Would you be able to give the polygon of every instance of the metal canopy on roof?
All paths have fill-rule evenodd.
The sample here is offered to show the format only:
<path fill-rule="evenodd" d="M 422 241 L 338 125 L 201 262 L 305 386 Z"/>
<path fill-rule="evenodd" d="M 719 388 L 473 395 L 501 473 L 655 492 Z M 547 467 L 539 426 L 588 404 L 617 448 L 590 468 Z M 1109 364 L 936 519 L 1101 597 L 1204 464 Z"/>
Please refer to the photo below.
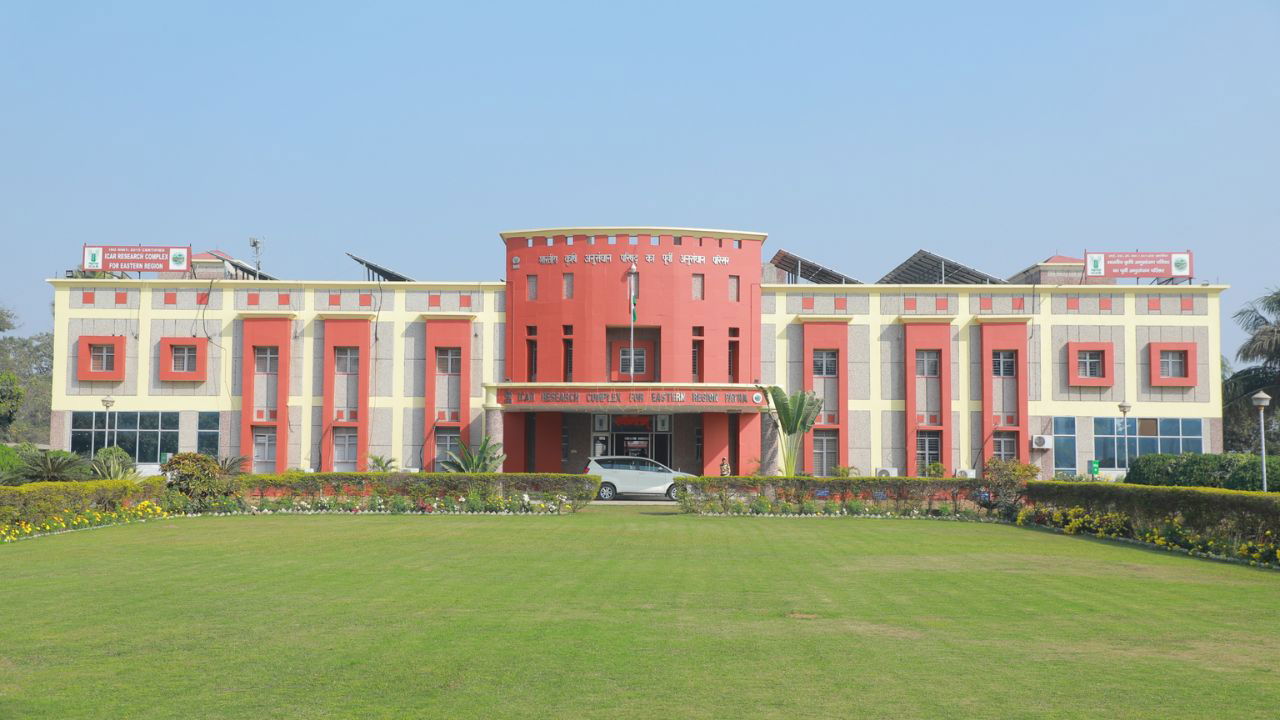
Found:
<path fill-rule="evenodd" d="M 817 284 L 863 284 L 858 280 L 784 250 L 779 250 L 769 262 L 789 274 Z"/>
<path fill-rule="evenodd" d="M 213 250 L 208 253 L 219 258 L 234 268 L 246 278 L 266 280 L 278 280 L 278 278 L 261 271 L 254 266 L 237 259 L 221 251 Z"/>
<path fill-rule="evenodd" d="M 413 282 L 413 279 L 407 276 L 396 272 L 378 264 L 347 252 L 346 254 L 358 263 L 365 267 L 367 274 L 367 280 L 373 280 L 379 278 L 385 281 L 394 282 Z"/>
<path fill-rule="evenodd" d="M 925 250 L 919 250 L 909 258 L 879 280 L 877 284 L 1007 284 L 1006 280 L 996 277 L 956 262 Z"/>

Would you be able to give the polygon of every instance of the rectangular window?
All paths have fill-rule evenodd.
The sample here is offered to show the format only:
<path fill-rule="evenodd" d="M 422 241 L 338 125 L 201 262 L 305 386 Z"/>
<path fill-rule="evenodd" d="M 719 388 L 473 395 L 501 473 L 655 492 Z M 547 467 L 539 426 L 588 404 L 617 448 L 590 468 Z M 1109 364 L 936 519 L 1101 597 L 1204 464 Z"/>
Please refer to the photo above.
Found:
<path fill-rule="evenodd" d="M 563 283 L 562 285 L 563 291 L 562 295 L 563 299 L 573 299 L 574 295 L 574 273 L 563 273 Z"/>
<path fill-rule="evenodd" d="M 527 381 L 532 382 L 537 380 L 538 355 L 537 340 L 526 340 L 526 373 Z"/>
<path fill-rule="evenodd" d="M 736 341 L 730 341 L 728 345 L 728 380 L 731 384 L 739 382 L 738 360 L 739 356 L 739 343 Z"/>
<path fill-rule="evenodd" d="M 916 437 L 917 473 L 922 474 L 930 464 L 941 461 L 941 431 L 919 431 Z"/>
<path fill-rule="evenodd" d="M 573 339 L 563 339 L 563 382 L 573 382 Z"/>
<path fill-rule="evenodd" d="M 1054 441 L 1054 466 L 1055 474 L 1062 473 L 1073 475 L 1078 473 L 1076 461 L 1076 438 L 1072 436 L 1055 436 Z"/>
<path fill-rule="evenodd" d="M 1198 419 L 1154 418 L 1128 418 L 1127 425 L 1119 418 L 1094 418 L 1095 440 L 1095 456 L 1103 469 L 1125 469 L 1128 460 L 1142 455 L 1158 453 L 1175 454 L 1187 452 L 1198 453 L 1203 452 L 1202 421 Z"/>
<path fill-rule="evenodd" d="M 692 343 L 691 357 L 692 361 L 691 363 L 692 377 L 694 382 L 702 382 L 702 362 L 703 340 L 694 340 Z"/>
<path fill-rule="evenodd" d="M 705 297 L 705 274 L 696 273 L 692 275 L 692 300 L 703 300 Z"/>
<path fill-rule="evenodd" d="M 461 371 L 461 349 L 454 347 L 438 347 L 436 350 L 436 374 L 455 375 L 460 375 Z"/>
<path fill-rule="evenodd" d="M 197 452 L 203 454 L 216 457 L 219 453 L 219 412 L 199 412 L 198 416 L 197 431 Z"/>
<path fill-rule="evenodd" d="M 839 462 L 838 443 L 839 433 L 835 430 L 814 430 L 813 435 L 813 457 L 812 472 L 814 476 L 827 477 L 834 475 Z"/>
<path fill-rule="evenodd" d="M 940 371 L 941 353 L 937 350 L 918 350 L 916 354 L 916 375 L 919 377 L 940 377 Z"/>
<path fill-rule="evenodd" d="M 1187 378 L 1187 352 L 1183 350 L 1162 350 L 1160 353 L 1160 377 L 1165 378 Z"/>
<path fill-rule="evenodd" d="M 538 277 L 535 275 L 528 275 L 526 278 L 526 299 L 530 301 L 537 300 L 538 294 Z"/>
<path fill-rule="evenodd" d="M 443 463 L 451 459 L 451 454 L 459 453 L 460 445 L 460 428 L 437 427 L 435 435 L 435 450 L 434 471 L 443 472 L 445 468 Z"/>
<path fill-rule="evenodd" d="M 1103 351 L 1094 350 L 1092 351 L 1081 351 L 1077 354 L 1078 374 L 1080 378 L 1102 378 L 1104 375 L 1103 365 L 1104 357 Z"/>
<path fill-rule="evenodd" d="M 90 369 L 94 372 L 109 372 L 114 370 L 114 346 L 109 344 L 105 345 L 95 345 L 90 345 Z"/>
<path fill-rule="evenodd" d="M 730 275 L 728 278 L 728 299 L 732 302 L 736 302 L 740 300 L 740 277 L 736 275 Z"/>
<path fill-rule="evenodd" d="M 993 351 L 992 356 L 992 374 L 996 377 L 1016 377 L 1016 351 L 1011 351 L 1003 350 L 1001 351 Z"/>
<path fill-rule="evenodd" d="M 1017 458 L 1017 432 L 1000 431 L 993 434 L 993 458 L 1001 460 L 1013 460 Z"/>
<path fill-rule="evenodd" d="M 341 374 L 357 375 L 359 371 L 359 352 L 357 347 L 335 347 L 335 372 Z"/>
<path fill-rule="evenodd" d="M 175 345 L 171 347 L 172 371 L 186 373 L 197 371 L 197 348 L 193 345 Z"/>
<path fill-rule="evenodd" d="M 642 375 L 646 373 L 647 363 L 646 348 L 634 348 L 634 356 L 633 349 L 629 347 L 622 347 L 620 353 L 620 370 L 622 374 L 635 375 Z"/>
<path fill-rule="evenodd" d="M 253 463 L 254 471 L 258 473 L 270 473 L 275 471 L 276 451 L 276 437 L 274 429 L 254 430 Z"/>
<path fill-rule="evenodd" d="M 836 377 L 838 373 L 837 368 L 838 351 L 834 350 L 815 350 L 813 357 L 813 373 L 814 377 Z"/>
<path fill-rule="evenodd" d="M 255 363 L 255 372 L 265 374 L 274 374 L 278 373 L 278 348 L 273 347 L 255 347 L 254 351 Z"/>
<path fill-rule="evenodd" d="M 334 470 L 340 472 L 354 472 L 357 466 L 358 456 L 358 435 L 357 428 L 349 427 L 339 427 L 333 429 L 333 454 Z"/>

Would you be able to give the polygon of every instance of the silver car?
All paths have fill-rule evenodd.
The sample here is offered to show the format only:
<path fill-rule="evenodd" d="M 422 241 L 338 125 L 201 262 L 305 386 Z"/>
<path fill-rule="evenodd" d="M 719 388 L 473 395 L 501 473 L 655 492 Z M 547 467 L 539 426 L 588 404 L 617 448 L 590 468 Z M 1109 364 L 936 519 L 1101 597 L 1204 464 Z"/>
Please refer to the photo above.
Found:
<path fill-rule="evenodd" d="M 598 495 L 600 500 L 614 500 L 621 494 L 645 494 L 664 495 L 671 500 L 676 500 L 678 478 L 695 476 L 673 470 L 651 459 L 626 456 L 604 456 L 590 459 L 584 473 L 602 476 L 602 482 Z"/>

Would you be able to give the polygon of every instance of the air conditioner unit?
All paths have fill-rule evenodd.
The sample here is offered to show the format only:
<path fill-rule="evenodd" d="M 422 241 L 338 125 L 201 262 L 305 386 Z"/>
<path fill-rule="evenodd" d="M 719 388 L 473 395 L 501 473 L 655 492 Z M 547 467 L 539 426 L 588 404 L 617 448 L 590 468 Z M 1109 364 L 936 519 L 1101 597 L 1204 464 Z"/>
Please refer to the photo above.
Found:
<path fill-rule="evenodd" d="M 1052 447 L 1053 443 L 1053 436 L 1049 435 L 1032 435 L 1031 445 L 1032 449 L 1042 450 L 1046 450 Z"/>
<path fill-rule="evenodd" d="M 900 475 L 899 468 L 875 468 L 875 477 L 896 477 Z"/>
<path fill-rule="evenodd" d="M 958 478 L 975 478 L 977 474 L 974 469 L 967 468 L 964 468 L 956 470 L 955 475 Z"/>

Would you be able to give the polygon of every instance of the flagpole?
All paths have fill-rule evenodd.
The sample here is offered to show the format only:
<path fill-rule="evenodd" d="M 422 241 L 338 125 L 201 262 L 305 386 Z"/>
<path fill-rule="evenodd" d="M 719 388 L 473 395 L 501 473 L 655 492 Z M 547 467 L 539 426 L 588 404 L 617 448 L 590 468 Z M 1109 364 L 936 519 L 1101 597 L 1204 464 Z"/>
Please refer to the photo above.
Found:
<path fill-rule="evenodd" d="M 635 329 L 636 307 L 636 285 L 638 285 L 638 270 L 635 262 L 633 260 L 628 275 L 629 296 L 630 304 L 630 328 L 629 351 L 630 356 L 629 375 L 629 381 L 634 383 L 635 371 L 634 373 L 635 360 L 634 333 Z"/>

